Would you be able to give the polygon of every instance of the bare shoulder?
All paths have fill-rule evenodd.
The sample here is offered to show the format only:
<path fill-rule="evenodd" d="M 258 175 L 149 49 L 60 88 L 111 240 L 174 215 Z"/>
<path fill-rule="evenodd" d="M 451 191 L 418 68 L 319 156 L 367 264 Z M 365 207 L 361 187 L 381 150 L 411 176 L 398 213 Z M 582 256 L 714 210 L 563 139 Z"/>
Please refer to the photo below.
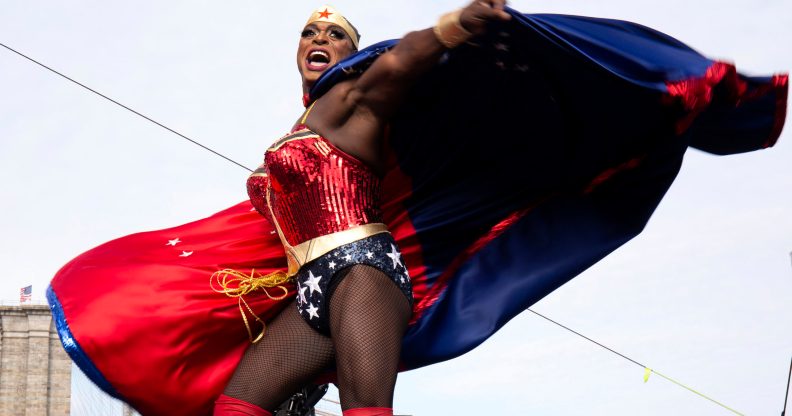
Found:
<path fill-rule="evenodd" d="M 382 121 L 359 105 L 353 95 L 358 93 L 355 86 L 355 79 L 339 82 L 317 101 L 307 118 L 306 124 L 311 129 L 345 152 L 363 161 L 376 170 L 381 163 L 380 159 L 382 128 Z"/>
<path fill-rule="evenodd" d="M 311 109 L 307 119 L 307 124 L 318 133 L 325 135 L 325 133 L 335 130 L 343 126 L 354 110 L 354 106 L 349 103 L 347 98 L 354 88 L 354 83 L 351 79 L 334 85 L 331 89 L 315 102 Z"/>

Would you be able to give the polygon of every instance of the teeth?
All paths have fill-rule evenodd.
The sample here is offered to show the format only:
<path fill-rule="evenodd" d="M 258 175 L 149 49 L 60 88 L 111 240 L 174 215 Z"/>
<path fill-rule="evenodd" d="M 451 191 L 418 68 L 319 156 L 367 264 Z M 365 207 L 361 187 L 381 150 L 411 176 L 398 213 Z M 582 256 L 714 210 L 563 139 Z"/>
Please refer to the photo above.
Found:
<path fill-rule="evenodd" d="M 323 51 L 312 51 L 309 56 L 309 58 L 313 59 L 316 55 L 321 56 L 327 59 L 329 59 L 329 54 Z"/>

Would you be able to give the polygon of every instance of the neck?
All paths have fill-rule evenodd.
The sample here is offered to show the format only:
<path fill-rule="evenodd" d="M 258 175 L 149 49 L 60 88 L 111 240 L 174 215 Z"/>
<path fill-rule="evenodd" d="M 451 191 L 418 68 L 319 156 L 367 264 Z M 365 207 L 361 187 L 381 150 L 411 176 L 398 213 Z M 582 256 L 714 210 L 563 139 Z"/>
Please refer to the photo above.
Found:
<path fill-rule="evenodd" d="M 310 103 L 308 101 L 309 93 L 314 83 L 303 80 L 302 87 L 303 94 L 302 98 L 303 100 L 303 104 L 306 108 Z"/>
<path fill-rule="evenodd" d="M 310 90 L 314 84 L 314 82 L 303 80 L 302 85 L 302 90 L 303 94 L 306 94 L 310 92 Z"/>

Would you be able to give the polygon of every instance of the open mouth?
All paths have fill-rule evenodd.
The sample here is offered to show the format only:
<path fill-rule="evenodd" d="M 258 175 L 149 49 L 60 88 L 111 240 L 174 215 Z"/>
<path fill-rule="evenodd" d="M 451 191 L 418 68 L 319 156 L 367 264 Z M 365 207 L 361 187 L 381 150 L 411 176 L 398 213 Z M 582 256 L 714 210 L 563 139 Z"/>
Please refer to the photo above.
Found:
<path fill-rule="evenodd" d="M 306 66 L 308 70 L 315 71 L 322 71 L 327 68 L 330 64 L 330 57 L 329 53 L 323 50 L 318 49 L 314 49 L 309 52 L 306 61 Z"/>

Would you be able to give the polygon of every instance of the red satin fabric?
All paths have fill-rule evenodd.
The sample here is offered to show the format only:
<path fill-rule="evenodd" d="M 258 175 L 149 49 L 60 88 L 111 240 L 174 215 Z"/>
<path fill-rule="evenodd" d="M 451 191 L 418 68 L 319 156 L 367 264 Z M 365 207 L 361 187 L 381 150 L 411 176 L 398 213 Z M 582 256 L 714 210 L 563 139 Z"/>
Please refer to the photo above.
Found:
<path fill-rule="evenodd" d="M 51 282 L 74 338 L 96 367 L 130 404 L 146 415 L 209 415 L 249 342 L 236 302 L 209 289 L 209 277 L 217 270 L 231 268 L 246 273 L 264 273 L 287 268 L 282 245 L 273 227 L 244 202 L 206 219 L 175 228 L 128 236 L 93 249 L 68 263 Z M 523 299 L 538 299 L 597 259 L 638 233 L 657 202 L 635 203 L 625 197 L 623 202 L 642 211 L 626 218 L 636 225 L 617 229 L 570 247 L 526 237 L 514 241 L 525 245 L 541 243 L 548 261 L 531 259 L 518 264 L 525 278 L 538 279 L 545 286 L 537 291 L 524 280 L 508 286 L 513 294 L 493 290 L 492 282 L 510 282 L 512 274 L 483 272 L 460 277 L 460 284 L 451 287 L 452 272 L 444 272 L 432 287 L 427 284 L 422 249 L 411 220 L 401 204 L 413 188 L 409 179 L 398 170 L 383 181 L 383 217 L 398 243 L 413 282 L 416 311 L 432 318 L 424 321 L 437 335 L 419 331 L 417 338 L 408 338 L 409 347 L 427 349 L 424 356 L 412 356 L 414 366 L 456 356 L 476 346 L 516 313 L 514 306 L 525 306 Z M 435 194 L 428 191 L 443 190 L 426 177 L 416 176 L 416 190 L 421 190 L 419 219 L 424 247 L 445 243 L 441 227 L 426 227 L 427 223 L 445 223 L 464 228 L 464 220 L 489 212 L 487 225 L 506 217 L 463 252 L 454 252 L 448 268 L 454 270 L 521 217 L 526 218 L 522 199 L 502 198 L 515 187 L 510 181 L 477 182 L 467 192 Z M 670 103 L 681 103 L 689 116 L 675 126 L 682 133 L 713 98 L 720 84 L 741 95 L 745 88 L 725 64 L 716 64 L 705 75 L 669 83 L 667 98 Z M 574 52 L 573 61 L 567 59 L 576 48 L 546 48 L 548 63 L 577 62 L 581 65 L 557 65 L 547 67 L 559 72 L 558 79 L 599 79 L 599 68 L 611 68 L 613 63 Z M 604 95 L 600 106 L 588 110 L 587 125 L 580 136 L 611 133 L 613 110 L 624 105 Z M 489 204 L 476 206 L 468 213 L 452 216 L 430 200 L 459 201 L 478 197 L 479 184 L 500 185 Z M 663 178 L 676 172 L 676 159 L 664 162 L 662 168 L 659 179 L 640 175 L 630 178 L 649 199 L 661 196 L 668 186 Z M 454 165 L 454 153 L 422 143 L 407 158 L 413 162 Z M 778 76 L 770 87 L 776 89 L 775 127 L 765 146 L 773 145 L 783 123 L 788 77 Z M 260 293 L 246 298 L 255 312 L 266 320 L 278 313 L 290 300 L 272 301 Z M 401 125 L 411 131 L 422 122 L 457 120 L 449 116 L 456 107 L 440 105 L 415 125 Z M 566 32 L 551 23 L 565 18 L 530 17 L 555 36 Z M 636 170 L 629 162 L 614 170 L 607 170 L 591 183 L 595 188 L 618 172 Z M 449 77 L 468 73 L 467 60 L 450 60 Z M 634 27 L 605 39 L 616 51 L 627 34 L 640 32 Z M 762 114 L 741 118 L 741 126 L 754 130 L 747 120 L 763 128 Z M 605 230 L 606 221 L 594 218 L 581 223 L 595 230 Z M 620 193 L 595 207 L 621 208 Z M 481 138 L 472 134 L 454 137 L 454 142 L 475 141 L 478 152 Z M 595 144 L 610 149 L 619 142 L 600 137 Z M 451 293 L 445 308 L 431 308 L 445 293 Z M 473 312 L 485 325 L 462 321 Z M 552 228 L 554 237 L 568 237 L 563 228 Z M 634 104 L 654 112 L 659 110 L 645 102 Z M 508 209 L 492 209 L 501 198 Z M 506 86 L 503 100 L 516 96 Z M 559 222 L 576 218 L 559 213 Z M 571 168 L 570 177 L 587 172 Z M 576 44 L 584 49 L 589 42 L 585 38 Z M 631 128 L 614 133 L 635 135 Z M 603 31 L 619 23 L 600 24 Z M 464 159 L 466 169 L 477 158 Z M 584 208 L 570 214 L 592 214 Z M 448 160 L 430 157 L 449 153 Z M 449 170 L 437 169 L 440 178 Z M 502 118 L 492 116 L 493 126 Z M 554 277 L 541 270 L 553 269 Z M 532 138 L 530 124 L 525 137 Z M 625 58 L 633 63 L 629 50 Z M 406 170 L 420 163 L 406 164 Z M 618 189 L 632 191 L 632 185 Z M 432 93 L 448 93 L 443 88 Z M 739 140 L 751 139 L 746 133 Z"/>
<path fill-rule="evenodd" d="M 699 114 L 709 107 L 714 95 L 713 89 L 723 82 L 729 84 L 729 90 L 737 97 L 742 96 L 747 88 L 746 84 L 739 79 L 734 65 L 722 62 L 715 62 L 706 72 L 705 76 L 667 83 L 668 95 L 680 101 L 687 115 L 678 121 L 676 127 L 676 133 L 681 134 L 690 127 Z"/>
<path fill-rule="evenodd" d="M 259 407 L 244 401 L 225 395 L 221 395 L 215 402 L 213 416 L 272 416 L 272 413 Z"/>
<path fill-rule="evenodd" d="M 780 136 L 781 132 L 783 128 L 786 114 L 788 97 L 788 90 L 789 76 L 785 74 L 783 75 L 775 75 L 772 80 L 772 87 L 778 92 L 776 96 L 776 111 L 773 129 L 764 147 L 766 148 L 774 146 Z"/>
<path fill-rule="evenodd" d="M 52 287 L 59 297 L 70 328 L 83 350 L 112 385 L 141 413 L 147 415 L 210 415 L 214 399 L 220 395 L 249 343 L 247 334 L 236 300 L 210 290 L 210 277 L 215 271 L 230 268 L 244 272 L 266 273 L 285 269 L 286 263 L 282 245 L 274 230 L 246 201 L 205 219 L 170 229 L 135 234 L 106 243 L 81 255 L 63 267 L 52 281 Z M 295 291 L 289 283 L 289 298 L 279 301 L 269 299 L 260 292 L 245 299 L 263 320 L 270 320 L 289 302 Z M 253 331 L 262 328 L 253 321 Z"/>
<path fill-rule="evenodd" d="M 80 255 L 62 268 L 50 284 L 59 298 L 70 328 L 81 348 L 105 377 L 136 410 L 146 415 L 192 416 L 212 414 L 214 400 L 220 395 L 250 343 L 236 300 L 210 290 L 210 276 L 216 271 L 229 268 L 245 273 L 254 272 L 264 274 L 287 268 L 282 244 L 273 226 L 254 210 L 250 202 L 245 201 L 205 219 L 172 228 L 129 235 L 104 244 Z M 413 225 L 401 203 L 409 195 L 411 183 L 399 170 L 395 168 L 383 179 L 382 185 L 391 197 L 382 204 L 384 220 L 397 241 L 413 282 L 416 301 L 427 293 L 426 275 L 421 252 Z M 294 298 L 294 288 L 288 283 L 289 297 L 278 301 L 269 299 L 259 291 L 245 298 L 257 315 L 268 322 Z M 253 330 L 257 332 L 262 327 L 251 321 Z"/>
<path fill-rule="evenodd" d="M 372 408 L 358 408 L 345 410 L 342 412 L 343 416 L 393 416 L 393 408 L 370 407 Z"/>

